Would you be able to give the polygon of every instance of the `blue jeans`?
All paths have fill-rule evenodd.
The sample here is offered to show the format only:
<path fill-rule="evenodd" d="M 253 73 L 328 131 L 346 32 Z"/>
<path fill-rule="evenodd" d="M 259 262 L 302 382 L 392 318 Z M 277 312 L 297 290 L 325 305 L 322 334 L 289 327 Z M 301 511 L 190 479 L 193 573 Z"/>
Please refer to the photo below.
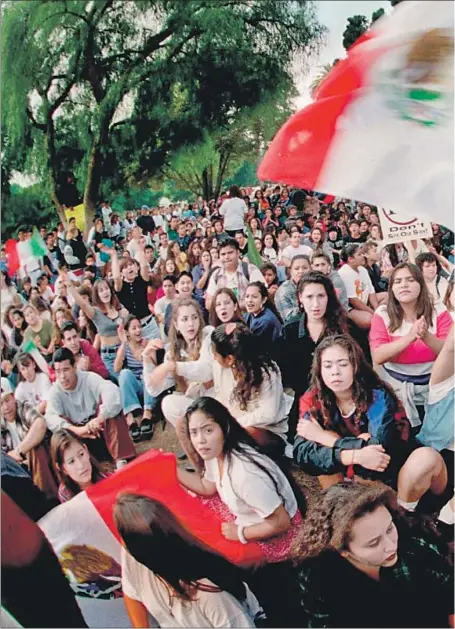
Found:
<path fill-rule="evenodd" d="M 102 347 L 100 352 L 101 358 L 105 366 L 109 373 L 110 378 L 114 383 L 118 385 L 118 377 L 114 369 L 114 364 L 117 352 L 120 345 L 115 345 L 111 346 Z"/>
<path fill-rule="evenodd" d="M 122 408 L 125 415 L 136 410 L 152 410 L 156 405 L 156 398 L 152 397 L 148 392 L 143 381 L 138 379 L 130 369 L 122 369 L 119 375 L 119 384 Z"/>

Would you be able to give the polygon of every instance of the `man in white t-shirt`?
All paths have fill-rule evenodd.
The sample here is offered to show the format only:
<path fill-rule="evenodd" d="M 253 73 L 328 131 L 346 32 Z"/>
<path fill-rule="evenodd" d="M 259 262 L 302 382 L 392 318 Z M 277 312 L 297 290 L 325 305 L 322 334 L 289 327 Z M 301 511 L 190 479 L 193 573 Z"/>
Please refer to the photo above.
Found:
<path fill-rule="evenodd" d="M 297 255 L 305 255 L 309 257 L 313 254 L 313 250 L 309 246 L 300 244 L 301 232 L 296 230 L 291 234 L 290 239 L 290 244 L 284 248 L 282 255 L 282 260 L 286 267 L 290 267 L 293 258 Z"/>
<path fill-rule="evenodd" d="M 224 218 L 224 229 L 231 237 L 235 237 L 235 231 L 244 230 L 244 220 L 247 212 L 247 208 L 238 186 L 234 185 L 230 187 L 229 193 L 230 197 L 223 202 L 219 210 L 219 214 Z"/>
<path fill-rule="evenodd" d="M 230 288 L 236 296 L 242 310 L 244 307 L 244 300 L 246 288 L 250 282 L 259 281 L 266 285 L 265 280 L 261 272 L 256 266 L 240 260 L 240 252 L 239 243 L 234 238 L 230 238 L 225 241 L 222 241 L 218 248 L 222 266 L 214 271 L 211 276 L 206 292 L 206 307 L 209 311 L 213 296 L 218 288 L 225 287 Z"/>
<path fill-rule="evenodd" d="M 349 303 L 348 317 L 359 327 L 365 329 L 369 329 L 371 324 L 371 320 L 375 310 L 379 304 L 375 291 L 368 273 L 364 266 L 365 262 L 365 258 L 362 245 L 352 243 L 345 246 L 341 255 L 342 260 L 346 263 L 340 268 L 338 272 L 345 285 Z"/>

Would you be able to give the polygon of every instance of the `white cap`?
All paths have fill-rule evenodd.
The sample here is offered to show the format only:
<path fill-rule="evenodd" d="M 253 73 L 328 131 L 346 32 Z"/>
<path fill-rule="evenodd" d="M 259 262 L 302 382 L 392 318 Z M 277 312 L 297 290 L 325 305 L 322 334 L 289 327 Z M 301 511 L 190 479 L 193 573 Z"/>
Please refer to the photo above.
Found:
<path fill-rule="evenodd" d="M 3 401 L 5 397 L 9 395 L 14 393 L 12 386 L 8 379 L 5 377 L 1 377 L 1 401 Z"/>

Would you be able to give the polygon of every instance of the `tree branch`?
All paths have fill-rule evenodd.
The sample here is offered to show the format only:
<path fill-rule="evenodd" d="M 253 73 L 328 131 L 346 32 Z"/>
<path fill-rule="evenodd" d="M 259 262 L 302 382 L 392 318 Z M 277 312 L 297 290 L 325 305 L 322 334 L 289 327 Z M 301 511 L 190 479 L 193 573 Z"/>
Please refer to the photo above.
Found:
<path fill-rule="evenodd" d="M 35 119 L 29 107 L 28 108 L 27 106 L 26 111 L 27 116 L 35 128 L 45 132 L 47 127 L 46 124 L 38 123 Z"/>

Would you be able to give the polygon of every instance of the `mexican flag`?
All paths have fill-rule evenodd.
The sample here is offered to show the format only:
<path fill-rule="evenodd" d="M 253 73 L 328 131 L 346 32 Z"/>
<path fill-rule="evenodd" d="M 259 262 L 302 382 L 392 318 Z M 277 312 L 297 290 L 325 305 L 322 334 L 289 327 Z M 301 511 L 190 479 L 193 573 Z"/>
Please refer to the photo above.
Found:
<path fill-rule="evenodd" d="M 36 363 L 43 373 L 47 375 L 51 378 L 52 374 L 49 366 L 45 359 L 33 341 L 29 340 L 25 341 L 21 348 L 21 352 L 27 353 L 34 359 Z"/>
<path fill-rule="evenodd" d="M 5 242 L 5 249 L 7 256 L 8 273 L 11 277 L 15 275 L 19 269 L 19 268 L 24 267 L 31 258 L 40 258 L 47 254 L 48 250 L 44 241 L 35 226 L 33 230 L 32 237 L 29 239 L 21 242 L 11 239 Z"/>
<path fill-rule="evenodd" d="M 258 170 L 258 179 L 284 182 L 304 189 L 321 190 L 331 195 L 346 197 L 423 218 L 427 217 L 453 229 L 454 172 L 453 118 L 454 11 L 452 1 L 405 1 L 395 7 L 390 16 L 381 18 L 351 47 L 346 58 L 337 63 L 315 93 L 314 102 L 291 117 L 275 136 Z"/>
<path fill-rule="evenodd" d="M 235 564 L 242 565 L 251 565 L 264 559 L 263 552 L 257 543 L 251 542 L 246 545 L 225 539 L 221 533 L 221 518 L 198 498 L 194 497 L 178 483 L 176 459 L 173 454 L 150 450 L 104 480 L 82 492 L 69 501 L 58 506 L 42 518 L 38 524 L 51 544 L 72 587 L 87 624 L 91 627 L 118 627 L 131 626 L 125 614 L 121 584 L 121 548 L 120 538 L 113 521 L 112 509 L 118 494 L 124 492 L 133 492 L 154 498 L 166 505 L 191 534 Z"/>

